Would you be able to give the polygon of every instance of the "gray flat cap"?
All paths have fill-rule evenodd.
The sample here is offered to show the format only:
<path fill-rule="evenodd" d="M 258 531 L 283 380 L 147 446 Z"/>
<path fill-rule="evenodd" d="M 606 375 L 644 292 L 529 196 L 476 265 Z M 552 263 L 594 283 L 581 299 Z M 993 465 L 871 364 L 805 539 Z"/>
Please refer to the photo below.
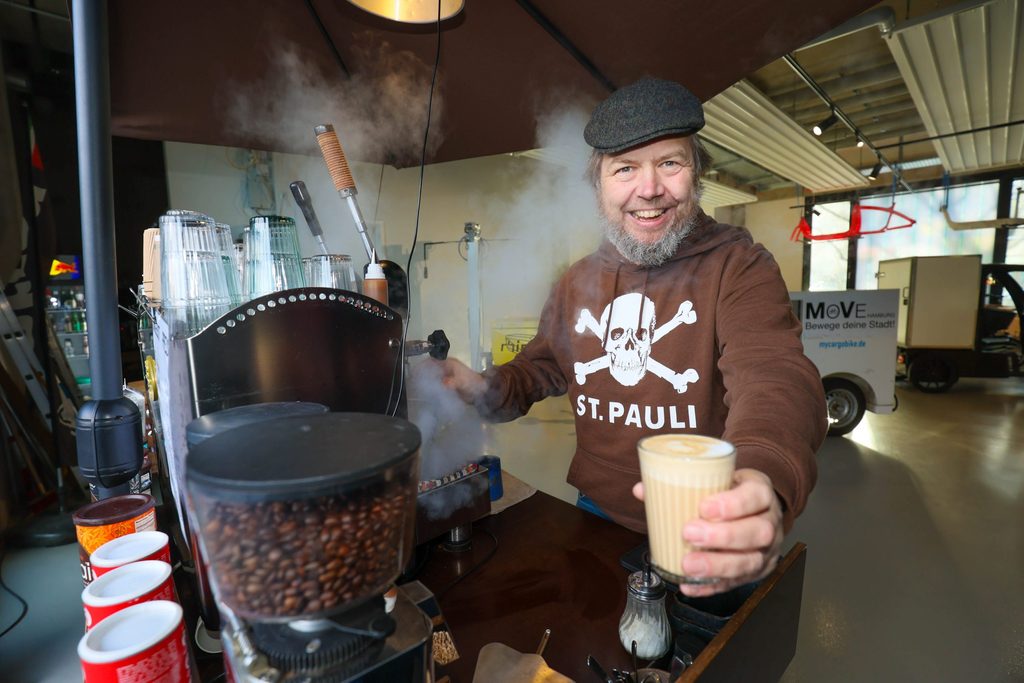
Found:
<path fill-rule="evenodd" d="M 672 81 L 650 78 L 645 78 L 619 89 L 596 107 L 584 132 L 585 141 L 597 151 L 612 154 L 668 135 L 690 135 L 702 129 L 705 123 L 702 105 L 699 99 L 683 86 Z"/>

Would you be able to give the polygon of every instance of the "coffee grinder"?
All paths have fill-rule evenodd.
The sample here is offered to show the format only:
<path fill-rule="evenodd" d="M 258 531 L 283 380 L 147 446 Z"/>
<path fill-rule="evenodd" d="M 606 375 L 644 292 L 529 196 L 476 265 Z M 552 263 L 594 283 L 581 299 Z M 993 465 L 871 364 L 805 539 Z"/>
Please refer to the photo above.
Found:
<path fill-rule="evenodd" d="M 222 638 L 229 678 L 240 683 L 261 681 L 339 683 L 356 680 L 368 683 L 426 682 L 433 679 L 431 621 L 401 589 L 392 603 L 383 599 L 410 558 L 414 533 L 420 435 L 415 426 L 399 418 L 367 413 L 330 413 L 278 419 L 223 432 L 197 445 L 188 453 L 186 480 L 199 538 L 222 614 Z"/>

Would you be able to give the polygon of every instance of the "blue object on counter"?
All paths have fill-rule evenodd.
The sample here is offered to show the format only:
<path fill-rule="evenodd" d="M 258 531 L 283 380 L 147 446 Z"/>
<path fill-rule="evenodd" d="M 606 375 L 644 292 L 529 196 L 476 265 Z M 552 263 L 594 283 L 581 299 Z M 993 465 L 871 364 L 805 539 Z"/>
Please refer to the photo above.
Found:
<path fill-rule="evenodd" d="M 479 464 L 487 468 L 488 473 L 490 500 L 493 501 L 500 499 L 503 495 L 503 489 L 500 458 L 496 456 L 485 456 L 480 459 Z"/>

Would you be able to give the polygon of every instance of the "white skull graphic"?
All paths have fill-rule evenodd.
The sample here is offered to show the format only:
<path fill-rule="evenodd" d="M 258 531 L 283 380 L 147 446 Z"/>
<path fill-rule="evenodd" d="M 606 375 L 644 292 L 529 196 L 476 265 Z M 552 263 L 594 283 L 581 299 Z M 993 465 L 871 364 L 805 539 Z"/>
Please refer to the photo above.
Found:
<path fill-rule="evenodd" d="M 610 372 L 615 379 L 624 386 L 635 386 L 646 374 L 652 343 L 655 326 L 655 306 L 652 300 L 639 293 L 629 293 L 618 297 L 604 309 L 601 319 L 601 328 L 607 331 L 604 348 L 610 359 Z"/>

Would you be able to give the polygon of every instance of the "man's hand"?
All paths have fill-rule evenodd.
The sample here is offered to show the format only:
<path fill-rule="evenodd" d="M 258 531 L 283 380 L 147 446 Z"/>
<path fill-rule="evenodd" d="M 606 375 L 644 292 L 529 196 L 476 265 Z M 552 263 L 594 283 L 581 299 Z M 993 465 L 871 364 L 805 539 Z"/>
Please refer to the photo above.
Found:
<path fill-rule="evenodd" d="M 700 503 L 700 518 L 688 522 L 683 529 L 684 539 L 700 549 L 684 555 L 682 573 L 694 577 L 712 577 L 720 579 L 713 584 L 697 585 L 684 584 L 679 587 L 683 594 L 692 597 L 703 597 L 727 591 L 738 586 L 761 579 L 774 570 L 783 538 L 781 505 L 769 479 L 764 473 L 751 469 L 739 469 L 734 474 L 735 486 L 730 490 L 709 496 Z M 643 501 L 643 485 L 639 483 L 633 487 L 634 496 Z"/>
<path fill-rule="evenodd" d="M 486 381 L 481 374 L 474 371 L 463 363 L 455 359 L 449 359 L 441 361 L 433 361 L 441 367 L 441 380 L 443 385 L 456 391 L 462 400 L 467 403 L 472 404 L 484 394 L 487 388 Z"/>

